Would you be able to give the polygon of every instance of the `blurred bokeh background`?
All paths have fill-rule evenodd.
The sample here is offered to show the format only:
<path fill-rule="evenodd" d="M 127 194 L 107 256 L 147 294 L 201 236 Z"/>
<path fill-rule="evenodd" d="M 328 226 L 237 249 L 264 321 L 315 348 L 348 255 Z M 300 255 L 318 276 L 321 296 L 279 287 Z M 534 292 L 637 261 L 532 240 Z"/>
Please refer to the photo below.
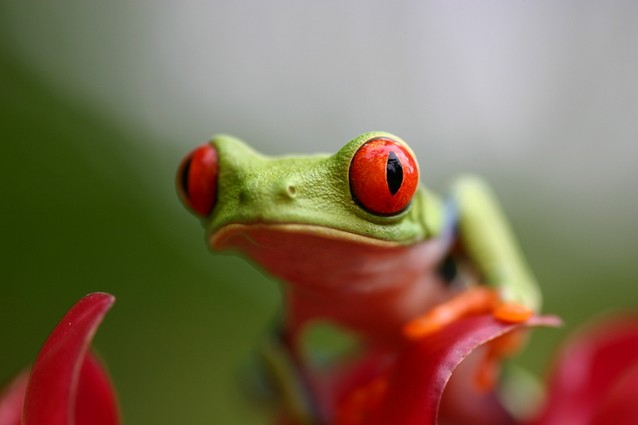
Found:
<path fill-rule="evenodd" d="M 6 381 L 34 358 L 42 342 L 66 310 L 88 291 L 108 291 L 119 298 L 96 337 L 95 345 L 107 363 L 119 392 L 124 418 L 128 424 L 233 424 L 266 423 L 259 413 L 245 407 L 236 380 L 238 370 L 278 309 L 278 287 L 242 259 L 208 254 L 199 222 L 181 207 L 174 192 L 174 170 L 184 154 L 216 132 L 235 134 L 266 154 L 332 152 L 363 131 L 382 129 L 402 136 L 417 152 L 426 185 L 443 192 L 455 175 L 472 171 L 484 175 L 496 189 L 544 290 L 546 311 L 561 314 L 568 324 L 562 331 L 539 331 L 519 362 L 539 374 L 559 341 L 579 324 L 609 308 L 638 308 L 638 163 L 638 3 L 629 0 L 600 2 L 418 1 L 235 2 L 230 0 L 165 2 L 7 1 L 0 1 L 0 173 L 0 382 Z"/>

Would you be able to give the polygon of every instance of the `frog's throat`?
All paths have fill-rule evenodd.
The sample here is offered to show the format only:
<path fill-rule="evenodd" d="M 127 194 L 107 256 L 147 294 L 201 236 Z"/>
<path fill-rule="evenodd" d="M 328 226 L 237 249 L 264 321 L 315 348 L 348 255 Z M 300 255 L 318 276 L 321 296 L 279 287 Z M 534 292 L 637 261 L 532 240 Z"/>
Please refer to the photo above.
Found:
<path fill-rule="evenodd" d="M 285 234 L 294 234 L 318 237 L 329 240 L 348 242 L 365 246 L 388 248 L 405 246 L 409 241 L 389 241 L 356 234 L 341 230 L 318 225 L 291 223 L 254 223 L 250 224 L 236 223 L 231 223 L 222 227 L 210 235 L 209 240 L 209 246 L 215 250 L 221 250 L 233 245 L 230 241 L 238 236 L 242 236 L 256 244 L 260 243 L 250 237 L 251 233 L 256 230 L 261 230 L 274 233 Z"/>

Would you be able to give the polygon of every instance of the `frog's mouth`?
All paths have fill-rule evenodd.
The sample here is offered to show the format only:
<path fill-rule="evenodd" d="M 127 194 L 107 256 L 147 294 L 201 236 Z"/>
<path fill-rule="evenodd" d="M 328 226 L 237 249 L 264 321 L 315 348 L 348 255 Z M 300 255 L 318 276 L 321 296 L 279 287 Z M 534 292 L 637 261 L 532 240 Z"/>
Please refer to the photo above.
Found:
<path fill-rule="evenodd" d="M 215 250 L 238 249 L 244 251 L 258 249 L 288 249 L 306 251 L 319 248 L 324 249 L 328 247 L 316 245 L 353 245 L 383 248 L 397 247 L 404 245 L 399 242 L 383 240 L 317 225 L 290 223 L 267 223 L 249 224 L 233 223 L 224 226 L 212 234 L 209 239 L 210 247 Z"/>
<path fill-rule="evenodd" d="M 415 267 L 422 268 L 428 257 L 418 253 L 419 262 L 411 252 L 416 253 L 419 245 L 383 240 L 326 227 L 304 224 L 259 223 L 247 224 L 232 223 L 224 226 L 212 234 L 209 239 L 210 247 L 215 250 L 236 250 L 247 256 L 273 275 L 289 282 L 295 282 L 306 287 L 324 288 L 328 286 L 339 287 L 346 282 L 357 282 L 358 290 L 387 284 L 388 277 Z"/>

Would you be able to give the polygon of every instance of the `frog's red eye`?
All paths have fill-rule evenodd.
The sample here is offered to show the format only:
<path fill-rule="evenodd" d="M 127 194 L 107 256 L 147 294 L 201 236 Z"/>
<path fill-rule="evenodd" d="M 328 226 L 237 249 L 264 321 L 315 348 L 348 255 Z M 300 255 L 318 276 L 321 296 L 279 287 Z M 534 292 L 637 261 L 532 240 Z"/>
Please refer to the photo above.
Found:
<path fill-rule="evenodd" d="M 418 167 L 412 154 L 404 145 L 387 138 L 376 138 L 367 142 L 358 149 L 352 160 L 349 172 L 350 186 L 353 197 L 358 204 L 366 210 L 377 215 L 393 215 L 401 212 L 409 205 L 418 184 Z"/>
<path fill-rule="evenodd" d="M 177 177 L 177 186 L 179 194 L 183 202 L 192 210 L 199 215 L 204 216 L 208 216 L 211 212 L 216 201 L 217 191 L 218 165 L 218 156 L 214 147 L 208 144 L 199 147 L 186 156 L 179 167 Z"/>

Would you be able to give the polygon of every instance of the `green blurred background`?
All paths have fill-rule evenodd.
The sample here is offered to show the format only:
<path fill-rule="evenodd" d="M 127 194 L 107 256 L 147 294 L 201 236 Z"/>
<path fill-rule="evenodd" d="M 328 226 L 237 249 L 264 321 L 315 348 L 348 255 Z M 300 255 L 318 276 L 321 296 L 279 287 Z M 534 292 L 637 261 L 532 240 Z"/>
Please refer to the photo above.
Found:
<path fill-rule="evenodd" d="M 78 1 L 0 1 L 0 99 L 2 196 L 0 227 L 0 382 L 5 381 L 34 359 L 40 345 L 65 311 L 84 294 L 95 291 L 112 292 L 119 299 L 96 336 L 95 346 L 107 363 L 117 387 L 126 424 L 266 423 L 260 413 L 245 407 L 237 383 L 238 371 L 278 308 L 278 287 L 241 259 L 208 254 L 199 223 L 180 206 L 174 192 L 174 172 L 183 155 L 217 131 L 238 135 L 264 153 L 333 151 L 363 131 L 381 129 L 397 133 L 414 146 L 427 184 L 441 192 L 455 175 L 472 171 L 486 176 L 498 193 L 544 290 L 546 311 L 563 315 L 568 325 L 560 331 L 539 331 L 519 362 L 539 374 L 554 348 L 567 332 L 602 310 L 637 307 L 638 236 L 636 184 L 638 180 L 638 6 L 632 1 L 612 1 L 599 4 L 495 1 L 487 2 L 254 2 L 92 2 Z"/>

